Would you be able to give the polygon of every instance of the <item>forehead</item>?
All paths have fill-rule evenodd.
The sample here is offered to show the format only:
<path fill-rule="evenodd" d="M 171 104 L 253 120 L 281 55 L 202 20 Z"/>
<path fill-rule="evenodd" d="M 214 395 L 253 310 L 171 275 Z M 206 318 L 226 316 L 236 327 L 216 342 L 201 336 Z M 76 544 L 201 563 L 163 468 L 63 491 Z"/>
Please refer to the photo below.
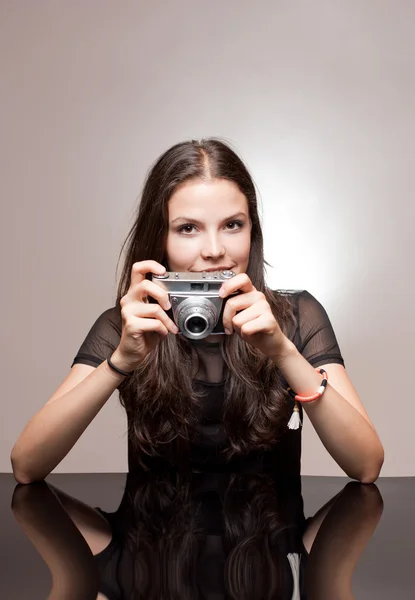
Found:
<path fill-rule="evenodd" d="M 236 184 L 230 181 L 222 179 L 214 179 L 210 181 L 192 180 L 181 185 L 174 193 L 169 200 L 169 217 L 174 218 L 182 213 L 188 216 L 204 213 L 208 211 L 209 215 L 213 213 L 217 216 L 223 213 L 234 213 L 242 211 L 248 213 L 248 205 L 247 200 Z"/>

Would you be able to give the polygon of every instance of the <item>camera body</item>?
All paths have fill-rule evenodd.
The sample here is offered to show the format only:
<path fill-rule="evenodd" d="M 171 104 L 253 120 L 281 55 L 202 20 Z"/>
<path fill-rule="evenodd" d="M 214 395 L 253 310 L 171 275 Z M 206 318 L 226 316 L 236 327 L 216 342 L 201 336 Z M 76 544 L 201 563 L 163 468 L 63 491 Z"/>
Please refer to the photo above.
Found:
<path fill-rule="evenodd" d="M 179 328 L 179 333 L 192 340 L 200 340 L 210 335 L 225 334 L 222 320 L 224 307 L 228 298 L 236 295 L 240 292 L 233 293 L 223 300 L 218 294 L 223 282 L 229 279 L 235 275 L 234 271 L 226 270 L 225 271 L 201 272 L 167 272 L 163 275 L 152 275 L 152 281 L 164 288 L 168 293 L 172 308 L 166 312 Z M 149 297 L 149 301 L 155 301 Z"/>

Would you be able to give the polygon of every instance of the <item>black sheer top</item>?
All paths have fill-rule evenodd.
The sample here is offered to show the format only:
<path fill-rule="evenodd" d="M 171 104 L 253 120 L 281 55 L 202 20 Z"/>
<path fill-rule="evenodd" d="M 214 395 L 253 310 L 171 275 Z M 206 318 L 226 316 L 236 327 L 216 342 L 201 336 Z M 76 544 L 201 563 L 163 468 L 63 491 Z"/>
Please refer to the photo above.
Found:
<path fill-rule="evenodd" d="M 195 467 L 199 466 L 217 471 L 225 467 L 220 451 L 226 444 L 226 437 L 221 420 L 221 412 L 224 400 L 224 385 L 225 381 L 224 364 L 220 346 L 223 336 L 218 336 L 218 342 L 212 343 L 204 341 L 192 342 L 198 357 L 198 371 L 193 384 L 205 390 L 206 396 L 203 401 L 203 417 L 198 427 L 198 433 L 192 445 L 192 461 Z M 273 292 L 287 296 L 293 304 L 298 323 L 296 328 L 292 327 L 287 335 L 302 355 L 314 368 L 329 363 L 337 363 L 345 366 L 337 340 L 327 312 L 319 301 L 306 290 Z M 94 323 L 80 347 L 71 366 L 78 362 L 96 367 L 106 360 L 119 344 L 122 324 L 120 309 L 114 306 L 102 313 Z M 272 452 L 255 452 L 240 459 L 240 466 L 235 458 L 228 467 L 236 472 L 243 463 L 245 473 L 252 464 L 252 472 L 272 469 L 273 473 L 288 474 L 299 474 L 301 454 L 301 429 L 286 431 Z M 128 452 L 128 461 L 130 471 L 135 465 L 133 452 L 129 443 Z M 299 415 L 303 418 L 301 405 Z"/>

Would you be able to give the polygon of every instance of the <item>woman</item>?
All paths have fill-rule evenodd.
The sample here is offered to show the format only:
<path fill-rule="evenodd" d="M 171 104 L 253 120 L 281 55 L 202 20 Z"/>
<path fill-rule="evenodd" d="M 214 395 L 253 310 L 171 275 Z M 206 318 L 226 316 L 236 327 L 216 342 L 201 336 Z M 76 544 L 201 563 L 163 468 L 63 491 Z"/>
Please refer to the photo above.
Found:
<path fill-rule="evenodd" d="M 264 283 L 263 242 L 254 184 L 244 164 L 230 147 L 217 139 L 179 143 L 163 154 L 147 175 L 135 223 L 127 238 L 128 245 L 115 307 L 108 309 L 96 320 L 75 357 L 70 373 L 45 405 L 28 423 L 11 452 L 13 471 L 18 482 L 26 483 L 45 478 L 63 459 L 114 391 L 118 389 L 128 419 L 129 468 L 150 466 L 158 461 L 195 468 L 238 468 L 238 464 L 252 463 L 252 470 L 270 468 L 275 472 L 299 474 L 300 466 L 302 404 L 293 403 L 288 387 L 301 399 L 318 391 L 325 373 L 328 381 L 316 400 L 303 405 L 324 446 L 348 476 L 367 484 L 377 480 L 384 458 L 383 447 L 363 405 L 346 372 L 340 350 L 326 311 L 308 291 L 291 292 L 271 291 Z M 182 336 L 166 311 L 170 310 L 169 294 L 151 278 L 166 271 L 197 272 L 227 269 L 236 274 L 222 284 L 222 296 L 226 301 L 223 317 L 224 334 L 195 341 Z M 287 427 L 293 409 L 298 420 L 293 429 Z"/>

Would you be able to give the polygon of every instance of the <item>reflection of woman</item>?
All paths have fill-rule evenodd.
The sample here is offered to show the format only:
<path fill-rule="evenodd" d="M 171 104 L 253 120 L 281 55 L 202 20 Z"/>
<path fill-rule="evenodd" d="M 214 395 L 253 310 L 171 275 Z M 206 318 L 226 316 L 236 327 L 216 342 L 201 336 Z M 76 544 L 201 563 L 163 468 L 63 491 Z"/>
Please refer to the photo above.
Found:
<path fill-rule="evenodd" d="M 214 598 L 265 598 L 274 599 L 292 598 L 294 589 L 303 586 L 303 573 L 306 562 L 306 552 L 301 538 L 305 523 L 301 493 L 300 477 L 276 479 L 266 475 L 202 473 L 183 476 L 174 472 L 138 474 L 128 475 L 124 497 L 116 513 L 105 513 L 112 525 L 112 541 L 96 558 L 101 574 L 101 589 L 110 600 L 121 598 L 177 598 L 190 600 Z"/>
<path fill-rule="evenodd" d="M 265 475 L 219 474 L 195 474 L 189 476 L 172 472 L 166 473 L 129 473 L 121 505 L 115 513 L 104 513 L 112 528 L 100 524 L 100 515 L 93 509 L 55 488 L 53 492 L 44 484 L 17 487 L 13 499 L 13 513 L 50 568 L 54 584 L 60 581 L 60 597 L 88 598 L 86 591 L 96 590 L 96 568 L 100 573 L 99 598 L 114 600 L 125 598 L 147 599 L 176 598 L 194 600 L 219 598 L 286 599 L 352 599 L 351 582 L 356 563 L 375 528 L 382 512 L 382 500 L 376 487 L 350 483 L 313 517 L 305 520 L 299 478 L 277 479 Z M 78 527 L 95 556 L 95 568 L 86 554 L 67 514 Z"/>
<path fill-rule="evenodd" d="M 115 306 L 100 314 L 79 349 L 68 376 L 44 406 L 30 421 L 12 449 L 12 463 L 15 477 L 22 483 L 42 479 L 60 463 L 111 395 L 117 388 L 128 419 L 129 466 L 148 465 L 149 458 L 211 469 L 232 468 L 249 458 L 254 471 L 267 463 L 274 471 L 299 474 L 300 458 L 302 403 L 307 396 L 317 399 L 303 405 L 322 442 L 347 475 L 366 483 L 377 479 L 383 460 L 383 449 L 376 432 L 346 372 L 334 332 L 324 307 L 307 291 L 287 292 L 269 290 L 264 281 L 263 243 L 254 184 L 242 161 L 226 144 L 215 140 L 177 144 L 162 155 L 152 168 L 146 180 L 136 221 L 129 234 L 127 250 Z M 196 341 L 177 333 L 177 328 L 167 313 L 170 306 L 168 293 L 151 280 L 151 273 L 162 274 L 166 270 L 180 272 L 232 269 L 236 275 L 225 281 L 222 287 L 226 303 L 222 322 L 229 335 L 211 335 Z M 330 383 L 321 386 L 325 372 Z M 297 394 L 295 404 L 289 394 Z"/>

